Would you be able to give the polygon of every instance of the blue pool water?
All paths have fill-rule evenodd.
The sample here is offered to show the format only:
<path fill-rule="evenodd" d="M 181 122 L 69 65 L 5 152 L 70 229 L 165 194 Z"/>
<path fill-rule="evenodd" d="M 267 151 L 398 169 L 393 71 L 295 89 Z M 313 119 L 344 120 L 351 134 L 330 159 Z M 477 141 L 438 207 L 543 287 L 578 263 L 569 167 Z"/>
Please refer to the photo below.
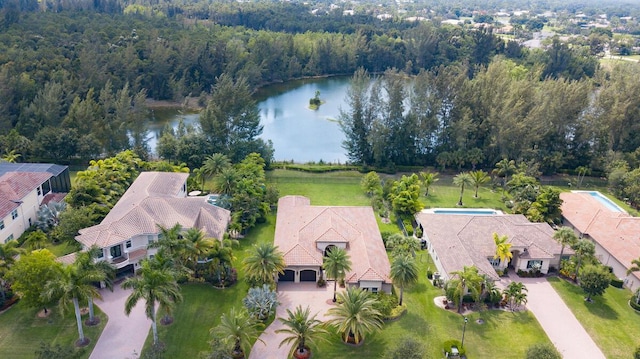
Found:
<path fill-rule="evenodd" d="M 497 211 L 493 210 L 476 210 L 472 209 L 458 210 L 453 209 L 449 210 L 445 209 L 436 209 L 431 213 L 438 214 L 442 214 L 465 215 L 497 215 L 498 213 Z"/>
<path fill-rule="evenodd" d="M 597 191 L 588 191 L 587 193 L 593 197 L 598 201 L 604 205 L 610 210 L 614 212 L 625 212 L 625 211 L 612 201 Z"/>

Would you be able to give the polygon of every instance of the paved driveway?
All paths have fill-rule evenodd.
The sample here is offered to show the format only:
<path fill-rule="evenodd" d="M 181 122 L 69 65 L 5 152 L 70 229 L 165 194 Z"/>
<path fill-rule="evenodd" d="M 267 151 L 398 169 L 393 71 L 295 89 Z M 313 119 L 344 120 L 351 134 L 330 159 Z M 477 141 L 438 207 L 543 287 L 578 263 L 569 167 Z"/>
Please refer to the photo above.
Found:
<path fill-rule="evenodd" d="M 315 283 L 295 283 L 285 282 L 278 284 L 278 300 L 281 302 L 276 311 L 276 318 L 269 327 L 268 326 L 259 338 L 265 342 L 257 341 L 254 345 L 250 354 L 249 359 L 281 359 L 286 358 L 291 348 L 291 345 L 284 345 L 279 349 L 280 342 L 288 335 L 284 334 L 276 334 L 275 331 L 284 327 L 277 317 L 287 317 L 286 309 L 294 310 L 296 306 L 302 305 L 304 309 L 308 304 L 311 315 L 319 313 L 315 318 L 324 321 L 329 318 L 325 314 L 332 305 L 327 303 L 333 296 L 333 282 L 328 282 L 326 287 L 318 289 Z"/>
<path fill-rule="evenodd" d="M 135 306 L 129 316 L 124 315 L 125 302 L 131 291 L 122 289 L 119 285 L 114 285 L 114 291 L 112 292 L 106 289 L 100 290 L 104 300 L 95 302 L 108 317 L 108 321 L 89 359 L 131 359 L 138 358 L 140 354 L 150 329 L 151 325 L 151 321 L 147 319 L 144 310 L 144 301 L 142 300 Z"/>
<path fill-rule="evenodd" d="M 545 278 L 519 278 L 512 274 L 512 280 L 524 283 L 528 289 L 527 296 L 528 301 L 526 306 L 536 317 L 538 321 L 550 339 L 563 356 L 564 359 L 605 359 L 604 355 L 550 284 Z M 510 280 L 503 279 L 501 283 L 506 286 Z"/>

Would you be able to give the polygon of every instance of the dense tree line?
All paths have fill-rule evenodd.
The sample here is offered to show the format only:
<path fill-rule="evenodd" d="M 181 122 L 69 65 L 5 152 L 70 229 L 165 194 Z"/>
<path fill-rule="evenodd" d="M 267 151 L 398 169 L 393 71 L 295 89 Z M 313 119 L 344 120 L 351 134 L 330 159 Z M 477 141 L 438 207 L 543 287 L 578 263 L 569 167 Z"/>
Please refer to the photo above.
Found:
<path fill-rule="evenodd" d="M 640 77 L 640 70 L 636 64 L 620 64 L 607 71 L 602 71 L 592 80 L 577 80 L 548 76 L 540 80 L 544 68 L 536 67 L 530 69 L 504 58 L 497 58 L 488 66 L 480 70 L 475 77 L 470 79 L 463 65 L 444 67 L 422 72 L 410 80 L 397 71 L 388 71 L 382 76 L 372 76 L 363 69 L 355 73 L 348 96 L 349 109 L 343 111 L 340 118 L 346 137 L 344 145 L 352 162 L 380 167 L 393 167 L 399 165 L 427 165 L 458 169 L 480 167 L 490 168 L 503 158 L 515 159 L 548 174 L 563 169 L 574 169 L 581 166 L 604 172 L 613 155 L 638 152 L 638 126 L 634 119 L 640 106 L 640 87 L 630 79 Z M 631 167 L 637 166 L 637 156 L 625 155 L 631 160 L 636 159 Z"/>

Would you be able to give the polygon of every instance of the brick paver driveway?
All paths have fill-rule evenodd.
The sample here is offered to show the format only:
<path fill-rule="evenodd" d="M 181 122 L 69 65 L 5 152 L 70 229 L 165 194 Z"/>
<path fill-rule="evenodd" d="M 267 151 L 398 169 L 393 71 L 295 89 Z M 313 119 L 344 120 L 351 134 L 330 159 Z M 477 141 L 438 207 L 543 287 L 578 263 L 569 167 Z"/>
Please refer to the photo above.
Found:
<path fill-rule="evenodd" d="M 257 341 L 254 345 L 250 354 L 250 359 L 282 359 L 286 358 L 291 348 L 289 345 L 284 345 L 279 349 L 280 342 L 287 336 L 284 334 L 276 334 L 275 331 L 284 327 L 277 318 L 287 316 L 286 309 L 294 310 L 299 304 L 304 307 L 309 306 L 311 315 L 318 313 L 316 319 L 323 321 L 327 320 L 326 312 L 332 305 L 327 303 L 333 296 L 333 282 L 328 282 L 326 287 L 318 289 L 315 283 L 300 283 L 282 282 L 278 284 L 278 300 L 281 302 L 276 311 L 276 318 L 269 327 L 267 327 L 260 337 L 263 342 Z"/>
<path fill-rule="evenodd" d="M 528 290 L 526 307 L 533 313 L 550 339 L 563 356 L 564 359 L 605 359 L 604 355 L 550 284 L 545 278 L 520 278 L 511 273 L 512 278 L 502 280 L 501 284 L 506 287 L 510 280 L 524 283 Z"/>
<path fill-rule="evenodd" d="M 129 316 L 125 316 L 125 302 L 131 291 L 122 289 L 119 284 L 114 286 L 114 292 L 105 289 L 101 290 L 103 301 L 97 300 L 96 303 L 100 308 L 108 317 L 108 322 L 103 331 L 89 359 L 134 359 L 139 357 L 151 326 L 151 321 L 147 319 L 144 310 L 145 300 L 139 301 Z"/>

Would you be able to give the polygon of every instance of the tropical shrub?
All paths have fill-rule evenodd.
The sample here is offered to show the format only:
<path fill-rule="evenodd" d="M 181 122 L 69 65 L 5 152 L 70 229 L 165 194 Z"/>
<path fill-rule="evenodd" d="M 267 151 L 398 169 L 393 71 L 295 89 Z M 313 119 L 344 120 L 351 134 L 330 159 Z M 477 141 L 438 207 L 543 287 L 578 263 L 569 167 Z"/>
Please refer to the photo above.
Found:
<path fill-rule="evenodd" d="M 250 288 L 247 295 L 243 300 L 243 304 L 247 309 L 249 314 L 254 318 L 261 321 L 265 320 L 274 313 L 279 303 L 277 299 L 277 293 L 270 288 L 266 283 L 261 287 L 256 287 Z"/>
<path fill-rule="evenodd" d="M 394 294 L 388 294 L 384 292 L 379 292 L 375 295 L 376 301 L 373 307 L 380 312 L 385 319 L 390 318 L 392 310 L 398 306 L 398 297 Z"/>
<path fill-rule="evenodd" d="M 444 342 L 443 347 L 444 351 L 447 353 L 451 354 L 451 348 L 455 346 L 458 350 L 460 356 L 464 356 L 466 353 L 466 351 L 462 346 L 461 342 L 458 340 L 449 340 Z"/>
<path fill-rule="evenodd" d="M 622 288 L 624 283 L 623 280 L 620 279 L 615 277 L 612 277 L 610 283 L 611 286 L 618 288 Z"/>
<path fill-rule="evenodd" d="M 531 346 L 527 349 L 526 355 L 526 359 L 562 359 L 562 355 L 558 352 L 556 348 L 549 344 L 543 343 L 539 343 Z"/>
<path fill-rule="evenodd" d="M 384 356 L 385 358 L 394 359 L 419 358 L 425 358 L 425 348 L 423 344 L 413 338 L 404 338 L 398 345 L 391 349 L 387 350 Z"/>

